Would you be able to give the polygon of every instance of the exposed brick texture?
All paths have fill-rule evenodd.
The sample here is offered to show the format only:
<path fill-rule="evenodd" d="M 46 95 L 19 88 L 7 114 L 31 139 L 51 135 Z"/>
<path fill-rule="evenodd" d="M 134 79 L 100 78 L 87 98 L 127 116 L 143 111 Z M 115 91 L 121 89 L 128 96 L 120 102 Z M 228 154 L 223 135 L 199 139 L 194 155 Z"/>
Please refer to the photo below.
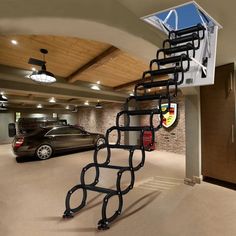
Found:
<path fill-rule="evenodd" d="M 185 107 L 184 96 L 179 92 L 178 96 L 174 102 L 177 102 L 178 106 L 178 115 L 177 120 L 173 127 L 172 127 L 168 129 L 164 128 L 164 127 L 157 131 L 155 136 L 156 144 L 156 149 L 159 150 L 163 150 L 180 154 L 185 154 Z M 152 107 L 157 106 L 156 102 L 144 102 L 146 103 L 142 103 L 141 107 L 148 109 L 150 107 Z M 141 125 L 147 125 L 149 124 L 149 120 L 145 117 L 141 117 Z"/>
<path fill-rule="evenodd" d="M 121 104 L 111 103 L 113 104 L 108 104 L 104 105 L 102 109 L 97 109 L 89 107 L 83 107 L 78 109 L 78 124 L 82 126 L 87 130 L 93 132 L 97 132 L 101 133 L 105 135 L 107 129 L 115 125 L 116 119 L 116 114 L 122 110 L 123 105 Z M 117 138 L 117 134 L 115 132 L 111 132 L 109 139 L 109 142 L 116 142 Z M 123 134 L 122 136 L 122 141 L 123 139 Z"/>
<path fill-rule="evenodd" d="M 173 127 L 169 129 L 161 128 L 156 134 L 156 143 L 157 141 L 156 148 L 158 150 L 163 150 L 180 154 L 185 154 L 185 112 L 184 95 L 183 97 L 180 92 L 176 100 L 178 104 L 178 116 L 177 121 Z M 122 110 L 123 105 L 114 103 L 106 105 L 101 109 L 97 109 L 88 107 L 79 108 L 78 113 L 78 124 L 82 126 L 87 130 L 93 132 L 97 132 L 105 134 L 106 130 L 115 124 L 116 116 L 117 113 Z M 146 102 L 141 104 L 141 107 L 147 109 L 156 106 L 156 102 Z M 141 125 L 149 125 L 149 120 L 147 116 L 143 116 L 140 120 Z M 116 142 L 116 133 L 112 133 L 110 138 L 110 142 Z M 123 141 L 123 134 L 122 139 Z"/>

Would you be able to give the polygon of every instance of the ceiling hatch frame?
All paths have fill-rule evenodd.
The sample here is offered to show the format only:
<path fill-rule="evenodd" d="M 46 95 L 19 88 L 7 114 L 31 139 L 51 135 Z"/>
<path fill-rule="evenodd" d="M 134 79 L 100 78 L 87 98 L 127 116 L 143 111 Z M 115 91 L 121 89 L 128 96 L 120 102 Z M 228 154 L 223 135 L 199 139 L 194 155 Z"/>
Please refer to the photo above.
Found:
<path fill-rule="evenodd" d="M 140 19 L 157 29 L 162 31 L 170 37 L 170 32 L 186 28 L 193 26 L 193 24 L 183 28 L 179 27 L 180 26 L 179 21 L 179 13 L 184 14 L 183 12 L 185 9 L 189 10 L 190 5 L 195 11 L 193 15 L 194 20 L 188 17 L 189 21 L 195 21 L 204 26 L 206 30 L 205 36 L 202 40 L 200 50 L 197 50 L 196 55 L 191 57 L 190 70 L 186 74 L 184 82 L 180 87 L 187 87 L 200 86 L 205 85 L 214 84 L 215 63 L 216 59 L 217 38 L 218 34 L 218 30 L 223 28 L 221 24 L 220 24 L 212 17 L 199 5 L 195 1 L 191 1 L 175 6 L 141 17 Z M 194 15 L 198 14 L 198 19 Z M 170 18 L 172 22 L 170 24 Z M 175 55 L 179 55 L 178 53 Z"/>

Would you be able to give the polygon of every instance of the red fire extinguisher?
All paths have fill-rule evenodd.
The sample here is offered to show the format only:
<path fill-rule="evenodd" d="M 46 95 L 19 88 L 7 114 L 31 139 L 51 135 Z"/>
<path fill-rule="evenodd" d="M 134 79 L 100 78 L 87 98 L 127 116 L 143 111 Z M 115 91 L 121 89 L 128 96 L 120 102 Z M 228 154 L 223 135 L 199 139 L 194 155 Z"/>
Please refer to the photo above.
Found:
<path fill-rule="evenodd" d="M 155 142 L 152 143 L 153 133 L 152 131 L 144 131 L 143 136 L 143 144 L 145 148 L 145 150 L 146 150 L 150 151 L 155 150 Z M 155 141 L 155 136 L 154 139 Z M 153 145 L 150 145 L 151 144 Z"/>

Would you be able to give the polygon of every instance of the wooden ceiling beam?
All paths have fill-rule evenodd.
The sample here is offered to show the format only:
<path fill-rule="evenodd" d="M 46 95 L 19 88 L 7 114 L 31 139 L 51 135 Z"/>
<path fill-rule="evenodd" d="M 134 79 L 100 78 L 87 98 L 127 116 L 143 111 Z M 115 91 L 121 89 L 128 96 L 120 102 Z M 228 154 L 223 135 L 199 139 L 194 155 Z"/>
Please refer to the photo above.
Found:
<path fill-rule="evenodd" d="M 121 52 L 119 49 L 113 46 L 112 46 L 97 56 L 87 63 L 81 67 L 79 68 L 66 78 L 69 83 L 73 83 L 78 80 L 79 75 L 86 71 L 89 71 L 103 65 L 104 64 L 118 56 Z"/>
<path fill-rule="evenodd" d="M 33 94 L 29 94 L 28 97 L 29 100 L 31 100 L 35 97 L 34 96 Z"/>
<path fill-rule="evenodd" d="M 73 98 L 67 100 L 69 103 L 75 101 L 79 99 Z"/>

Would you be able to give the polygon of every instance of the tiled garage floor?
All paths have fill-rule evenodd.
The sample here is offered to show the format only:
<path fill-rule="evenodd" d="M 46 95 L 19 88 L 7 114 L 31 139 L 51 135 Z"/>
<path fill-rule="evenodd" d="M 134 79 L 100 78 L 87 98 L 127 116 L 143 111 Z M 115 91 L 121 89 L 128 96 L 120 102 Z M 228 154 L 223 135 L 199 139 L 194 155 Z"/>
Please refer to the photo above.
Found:
<path fill-rule="evenodd" d="M 10 145 L 0 145 L 0 235 L 7 236 L 33 236 L 76 235 L 80 236 L 87 235 L 106 235 L 165 236 L 223 236 L 231 236 L 236 235 L 236 192 L 231 190 L 205 183 L 191 187 L 183 184 L 184 172 L 184 156 L 163 152 L 156 152 L 147 153 L 146 163 L 143 169 L 136 173 L 136 186 L 124 199 L 123 213 L 108 231 L 97 231 L 96 226 L 100 216 L 102 196 L 92 192 L 88 206 L 72 219 L 66 220 L 61 219 L 64 209 L 64 199 L 69 188 L 78 183 L 80 174 L 81 168 L 92 160 L 93 151 L 89 151 L 56 157 L 46 161 L 36 161 L 17 163 L 10 149 Z M 113 171 L 102 172 L 101 186 L 110 186 L 114 185 Z M 113 158 L 121 164 L 128 160 L 125 151 L 115 151 Z M 124 182 L 129 182 L 128 174 Z M 116 205 L 114 200 L 112 206 Z"/>

